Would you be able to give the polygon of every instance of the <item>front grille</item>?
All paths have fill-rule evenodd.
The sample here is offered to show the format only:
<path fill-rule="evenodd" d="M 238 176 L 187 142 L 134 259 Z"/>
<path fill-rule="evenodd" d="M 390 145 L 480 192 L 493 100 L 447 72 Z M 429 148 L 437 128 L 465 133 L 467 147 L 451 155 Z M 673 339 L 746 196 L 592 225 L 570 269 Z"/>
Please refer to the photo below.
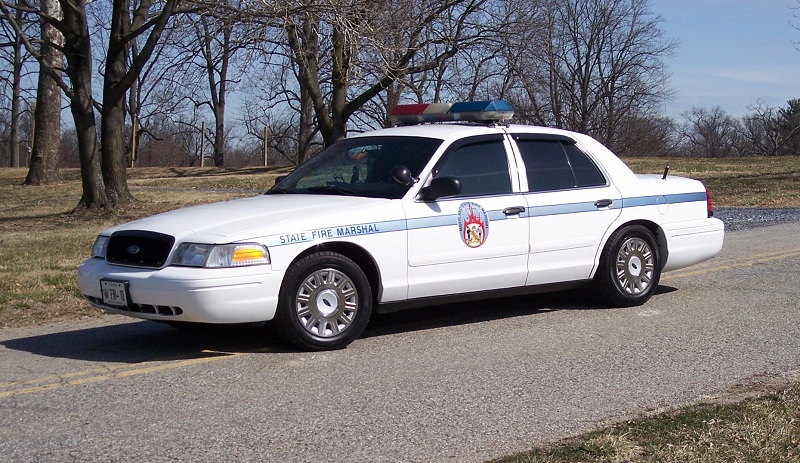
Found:
<path fill-rule="evenodd" d="M 109 263 L 136 267 L 159 268 L 165 265 L 175 240 L 172 236 L 154 232 L 144 231 L 120 231 L 112 234 L 107 247 L 106 259 Z"/>
<path fill-rule="evenodd" d="M 174 316 L 183 314 L 183 310 L 179 307 L 158 305 L 132 303 L 129 307 L 124 307 L 108 305 L 104 304 L 101 298 L 85 295 L 83 296 L 94 305 L 102 308 L 106 308 L 136 313 L 142 313 L 155 314 L 165 316 Z"/>

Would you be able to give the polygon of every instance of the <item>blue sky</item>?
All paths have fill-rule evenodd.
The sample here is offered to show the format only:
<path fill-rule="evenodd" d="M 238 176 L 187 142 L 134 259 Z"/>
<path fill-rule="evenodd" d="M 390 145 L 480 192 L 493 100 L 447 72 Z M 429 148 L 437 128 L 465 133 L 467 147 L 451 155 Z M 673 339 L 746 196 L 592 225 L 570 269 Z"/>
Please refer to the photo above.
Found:
<path fill-rule="evenodd" d="M 740 117 L 750 112 L 747 107 L 760 103 L 778 107 L 785 106 L 788 100 L 800 97 L 800 51 L 794 42 L 800 42 L 800 11 L 800 0 L 650 0 L 652 12 L 663 17 L 661 25 L 667 36 L 680 42 L 673 56 L 665 58 L 671 77 L 671 87 L 677 91 L 675 100 L 665 107 L 666 115 L 675 116 L 696 106 L 708 108 L 720 106 L 731 116 Z"/>

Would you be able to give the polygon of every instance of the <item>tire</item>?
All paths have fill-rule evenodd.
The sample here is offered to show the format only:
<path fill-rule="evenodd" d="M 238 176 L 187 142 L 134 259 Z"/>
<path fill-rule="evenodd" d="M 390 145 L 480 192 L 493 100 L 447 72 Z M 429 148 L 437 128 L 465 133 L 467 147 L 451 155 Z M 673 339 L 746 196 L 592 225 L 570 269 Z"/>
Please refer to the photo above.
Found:
<path fill-rule="evenodd" d="M 366 275 L 352 260 L 340 254 L 332 252 L 319 252 L 300 259 L 288 268 L 280 291 L 278 307 L 275 320 L 279 335 L 288 342 L 304 350 L 329 350 L 343 348 L 360 336 L 368 323 L 372 310 L 372 292 Z"/>
<path fill-rule="evenodd" d="M 599 266 L 595 279 L 595 286 L 604 300 L 616 307 L 629 307 L 641 305 L 648 301 L 655 292 L 659 282 L 661 270 L 660 254 L 656 239 L 651 231 L 642 225 L 629 225 L 614 232 L 608 241 L 601 255 Z"/>

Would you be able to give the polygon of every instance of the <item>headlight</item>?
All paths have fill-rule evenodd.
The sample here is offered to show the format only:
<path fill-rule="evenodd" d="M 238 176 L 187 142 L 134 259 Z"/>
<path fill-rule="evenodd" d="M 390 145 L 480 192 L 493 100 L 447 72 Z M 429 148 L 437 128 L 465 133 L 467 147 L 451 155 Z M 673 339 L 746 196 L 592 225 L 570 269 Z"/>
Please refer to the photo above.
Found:
<path fill-rule="evenodd" d="M 106 253 L 107 247 L 109 240 L 108 236 L 99 235 L 96 239 L 92 249 L 91 257 L 106 258 Z"/>
<path fill-rule="evenodd" d="M 225 245 L 214 245 L 190 243 L 183 243 L 179 247 L 170 265 L 181 266 L 216 268 L 270 264 L 269 252 L 265 246 L 254 243 L 233 244 Z"/>

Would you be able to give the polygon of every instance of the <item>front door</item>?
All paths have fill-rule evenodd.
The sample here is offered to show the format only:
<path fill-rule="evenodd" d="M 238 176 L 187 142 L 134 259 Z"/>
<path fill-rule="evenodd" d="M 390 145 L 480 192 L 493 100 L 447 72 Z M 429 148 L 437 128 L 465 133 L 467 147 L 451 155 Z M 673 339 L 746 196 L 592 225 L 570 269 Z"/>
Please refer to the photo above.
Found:
<path fill-rule="evenodd" d="M 510 145 L 502 134 L 475 137 L 459 141 L 448 148 L 434 170 L 433 176 L 449 176 L 459 178 L 463 189 L 458 195 L 427 202 L 417 200 L 405 204 L 408 225 L 409 255 L 409 298 L 466 293 L 491 289 L 524 286 L 527 273 L 529 222 L 524 218 L 525 204 L 514 169 L 508 169 L 515 162 L 509 158 Z"/>

